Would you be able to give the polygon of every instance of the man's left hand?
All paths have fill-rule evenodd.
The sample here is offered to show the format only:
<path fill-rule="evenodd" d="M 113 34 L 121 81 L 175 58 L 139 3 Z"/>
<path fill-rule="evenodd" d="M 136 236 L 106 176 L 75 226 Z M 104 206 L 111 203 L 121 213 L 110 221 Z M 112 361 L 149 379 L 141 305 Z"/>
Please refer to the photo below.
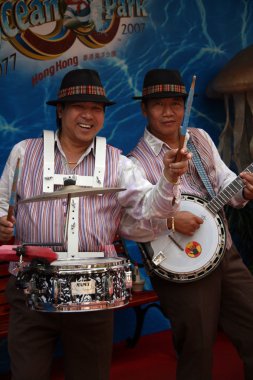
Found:
<path fill-rule="evenodd" d="M 244 198 L 248 200 L 252 200 L 253 198 L 253 173 L 243 172 L 241 174 L 240 172 L 240 177 L 241 177 L 245 185 L 244 189 L 243 190 L 243 194 Z"/>

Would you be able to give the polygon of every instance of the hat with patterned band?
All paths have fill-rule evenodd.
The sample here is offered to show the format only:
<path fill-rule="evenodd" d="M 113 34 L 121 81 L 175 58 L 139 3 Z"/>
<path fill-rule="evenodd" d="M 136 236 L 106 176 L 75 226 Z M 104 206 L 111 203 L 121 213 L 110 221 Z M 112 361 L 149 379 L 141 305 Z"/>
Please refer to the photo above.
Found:
<path fill-rule="evenodd" d="M 59 91 L 57 100 L 49 100 L 46 104 L 55 106 L 59 103 L 74 102 L 93 102 L 104 103 L 107 107 L 116 103 L 112 102 L 107 98 L 98 73 L 94 70 L 86 69 L 76 69 L 78 70 L 73 70 L 67 73 L 62 80 L 61 86 Z"/>
<path fill-rule="evenodd" d="M 138 99 L 145 100 L 155 98 L 162 98 L 181 97 L 185 98 L 189 95 L 187 94 L 185 85 L 180 74 L 178 70 L 160 69 L 154 69 L 147 72 L 144 78 L 142 92 L 142 96 L 136 96 L 132 99 Z"/>

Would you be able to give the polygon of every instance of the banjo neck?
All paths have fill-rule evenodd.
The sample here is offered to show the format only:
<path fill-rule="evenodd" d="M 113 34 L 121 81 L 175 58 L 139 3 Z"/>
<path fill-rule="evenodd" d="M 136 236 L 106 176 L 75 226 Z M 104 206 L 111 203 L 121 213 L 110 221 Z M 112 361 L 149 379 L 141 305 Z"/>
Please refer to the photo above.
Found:
<path fill-rule="evenodd" d="M 214 197 L 212 199 L 206 206 L 207 209 L 214 214 L 218 214 L 217 213 L 222 207 L 228 203 L 230 199 L 244 187 L 244 184 L 240 176 L 238 175 L 235 180 L 234 180 L 224 189 L 218 194 Z M 251 173 L 253 172 L 253 163 L 252 163 L 243 171 Z"/>

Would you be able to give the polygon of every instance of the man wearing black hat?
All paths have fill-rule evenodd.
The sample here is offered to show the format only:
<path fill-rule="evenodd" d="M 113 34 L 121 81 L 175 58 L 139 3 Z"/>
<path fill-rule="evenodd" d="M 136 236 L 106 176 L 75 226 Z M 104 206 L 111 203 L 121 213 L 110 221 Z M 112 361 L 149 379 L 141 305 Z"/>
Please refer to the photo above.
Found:
<path fill-rule="evenodd" d="M 222 222 L 215 212 L 207 213 L 206 208 L 201 206 L 203 198 L 219 193 L 237 177 L 223 162 L 210 136 L 202 129 L 188 128 L 186 135 L 187 147 L 193 154 L 186 173 L 179 178 L 182 197 L 180 208 L 168 221 L 168 233 L 159 237 L 155 242 L 142 245 L 143 258 L 151 275 L 151 281 L 163 308 L 171 323 L 175 345 L 178 355 L 177 380 L 208 380 L 212 378 L 212 349 L 219 325 L 231 339 L 244 362 L 245 379 L 250 380 L 253 375 L 253 276 L 243 263 L 232 242 L 225 218 Z M 171 149 L 176 149 L 180 146 L 182 125 L 185 111 L 186 88 L 178 70 L 154 69 L 145 74 L 142 95 L 133 98 L 141 100 L 142 113 L 147 120 L 147 125 L 143 136 L 129 156 L 151 183 L 156 184 L 162 171 L 162 157 Z M 242 181 L 241 187 L 232 185 L 223 197 L 234 207 L 243 207 L 247 201 L 253 198 L 253 174 L 246 172 L 240 174 Z M 197 259 L 203 260 L 202 265 L 196 267 Z M 151 240 L 146 233 L 146 243 Z M 211 258 L 212 249 L 216 250 Z M 133 230 L 135 226 L 134 220 L 132 224 Z M 206 255 L 209 260 L 204 261 Z"/>
<path fill-rule="evenodd" d="M 114 237 L 118 229 L 121 216 L 123 212 L 138 221 L 138 229 L 130 236 L 137 241 L 143 227 L 144 231 L 160 228 L 158 221 L 172 214 L 177 208 L 180 197 L 178 178 L 186 171 L 190 154 L 182 152 L 182 160 L 175 163 L 175 149 L 164 156 L 164 173 L 156 186 L 151 185 L 140 173 L 131 160 L 121 155 L 119 150 L 106 144 L 105 139 L 96 135 L 103 128 L 105 107 L 113 104 L 107 97 L 97 72 L 93 70 L 81 69 L 68 72 L 63 78 L 57 100 L 48 101 L 49 105 L 56 106 L 58 130 L 55 135 L 52 131 L 44 131 L 44 138 L 23 140 L 14 147 L 6 164 L 0 183 L 0 238 L 2 242 L 9 240 L 13 233 L 14 223 L 16 228 L 16 243 L 32 242 L 46 246 L 49 242 L 64 245 L 54 247 L 65 266 L 81 256 L 81 260 L 103 252 L 106 258 L 116 257 L 116 253 L 113 244 Z M 49 380 L 53 353 L 55 348 L 56 339 L 60 336 L 64 352 L 65 378 L 69 380 L 85 379 L 106 380 L 109 376 L 112 343 L 113 313 L 112 309 L 82 312 L 71 312 L 71 303 L 66 313 L 62 310 L 49 313 L 45 311 L 53 309 L 49 298 L 43 313 L 26 308 L 24 292 L 15 286 L 16 282 L 17 266 L 11 262 L 10 270 L 12 275 L 7 287 L 7 297 L 11 307 L 8 339 L 12 376 L 12 380 Z M 70 181 L 80 187 L 88 188 L 121 189 L 125 191 L 102 193 L 103 196 L 72 197 L 70 203 L 56 197 L 47 202 L 41 195 L 58 193 Z M 17 182 L 17 197 L 19 201 L 15 217 L 7 220 L 8 206 L 16 163 L 20 158 L 20 175 Z M 128 235 L 128 222 L 120 227 L 122 235 Z M 65 225 L 64 220 L 69 220 L 67 240 L 64 233 Z M 89 290 L 94 292 L 92 284 L 88 283 Z M 34 297 L 44 297 L 41 289 L 42 295 L 34 293 Z M 38 196 L 40 201 L 32 202 Z M 151 218 L 155 218 L 153 227 Z M 76 287 L 70 290 L 76 293 Z M 31 202 L 21 202 L 27 199 Z M 57 297 L 57 288 L 54 292 Z"/>

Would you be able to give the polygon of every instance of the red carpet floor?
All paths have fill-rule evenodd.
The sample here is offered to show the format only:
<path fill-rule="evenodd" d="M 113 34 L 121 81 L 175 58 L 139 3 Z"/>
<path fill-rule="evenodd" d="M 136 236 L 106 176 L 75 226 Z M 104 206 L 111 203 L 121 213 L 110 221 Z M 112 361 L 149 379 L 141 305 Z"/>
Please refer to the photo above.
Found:
<path fill-rule="evenodd" d="M 134 350 L 126 347 L 124 343 L 116 344 L 113 357 L 113 363 L 111 371 L 111 380 L 176 380 L 176 356 L 173 348 L 170 330 L 165 332 L 158 333 L 142 337 Z M 243 364 L 236 351 L 232 345 L 221 332 L 217 339 L 214 349 L 214 357 L 213 380 L 243 380 Z"/>
<path fill-rule="evenodd" d="M 110 380 L 176 380 L 176 357 L 173 349 L 170 330 L 169 331 L 153 334 L 142 337 L 135 348 L 127 348 L 125 342 L 116 344 L 114 348 Z M 232 345 L 221 332 L 217 339 L 214 349 L 214 357 L 213 380 L 243 380 L 243 365 L 236 351 Z M 64 380 L 62 368 L 63 358 L 56 358 L 54 364 L 52 380 Z M 11 377 L 0 374 L 0 380 L 7 380 Z"/>
<path fill-rule="evenodd" d="M 125 342 L 119 343 L 115 345 L 113 355 L 113 360 L 110 380 L 176 380 L 176 356 L 173 349 L 170 330 L 169 331 L 153 334 L 142 337 L 135 348 L 127 348 Z M 243 367 L 242 362 L 233 346 L 221 332 L 217 339 L 214 349 L 214 357 L 213 380 L 243 380 Z M 61 359 L 55 363 L 53 380 L 63 380 L 63 376 L 59 374 L 61 366 Z"/>

